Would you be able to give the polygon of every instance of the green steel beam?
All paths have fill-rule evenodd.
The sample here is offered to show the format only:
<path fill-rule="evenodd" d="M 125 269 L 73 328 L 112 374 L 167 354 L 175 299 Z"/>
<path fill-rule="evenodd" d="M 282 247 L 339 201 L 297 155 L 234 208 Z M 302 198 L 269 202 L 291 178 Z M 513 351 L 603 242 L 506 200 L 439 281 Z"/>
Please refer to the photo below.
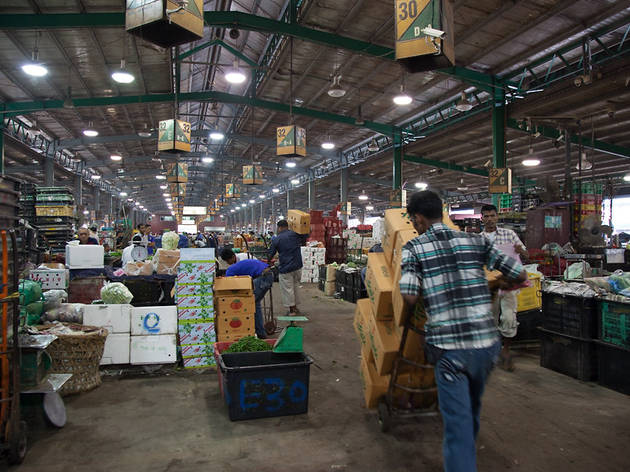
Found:
<path fill-rule="evenodd" d="M 593 141 L 589 138 L 583 136 L 581 138 L 575 134 L 571 134 L 570 140 L 574 144 L 581 144 L 585 147 L 607 154 L 619 157 L 630 158 L 630 148 L 612 144 L 598 140 Z M 538 132 L 543 136 L 549 139 L 557 139 L 563 132 L 550 126 L 535 125 L 531 133 Z M 510 118 L 507 121 L 507 127 L 521 132 L 528 133 L 525 123 L 521 123 L 514 119 Z"/>
<path fill-rule="evenodd" d="M 258 67 L 258 64 L 250 59 L 245 55 L 223 41 L 218 39 L 216 39 L 211 41 L 204 43 L 181 54 L 177 58 L 177 62 L 181 61 L 202 50 L 215 45 L 218 45 L 229 51 L 231 53 L 245 62 L 252 67 Z"/>
<path fill-rule="evenodd" d="M 4 175 L 5 173 L 5 164 L 4 159 L 5 155 L 4 150 L 4 134 L 1 128 L 0 129 L 0 175 Z"/>
<path fill-rule="evenodd" d="M 505 91 L 501 89 L 496 89 L 494 93 L 494 97 L 492 109 L 492 127 L 493 149 L 493 157 L 492 162 L 494 168 L 504 168 L 506 165 L 505 140 L 506 113 L 505 100 Z"/>
<path fill-rule="evenodd" d="M 393 179 L 392 184 L 392 188 L 395 190 L 402 188 L 402 170 L 403 152 L 401 132 L 398 132 L 393 134 L 393 170 L 392 175 Z"/>
<path fill-rule="evenodd" d="M 179 103 L 191 101 L 212 101 L 251 106 L 285 113 L 289 113 L 290 109 L 289 105 L 271 101 L 214 91 L 203 91 L 174 94 L 162 94 L 108 97 L 97 97 L 77 99 L 72 100 L 73 106 L 78 108 L 91 107 L 99 107 L 143 103 L 175 102 L 176 97 Z M 358 125 L 355 118 L 307 108 L 294 106 L 292 108 L 293 114 L 333 122 L 370 129 L 379 133 L 389 135 L 393 134 L 395 127 L 391 125 L 370 121 Z M 0 115 L 10 116 L 18 114 L 46 110 L 59 109 L 63 108 L 63 100 L 47 100 L 43 101 L 0 103 Z"/>
<path fill-rule="evenodd" d="M 64 29 L 87 28 L 105 28 L 124 27 L 125 23 L 125 12 L 113 12 L 111 13 L 89 13 L 55 14 L 6 14 L 0 15 L 0 29 Z"/>
<path fill-rule="evenodd" d="M 421 157 L 420 156 L 404 155 L 404 161 L 415 163 L 458 172 L 484 177 L 488 177 L 489 173 L 486 169 L 480 169 L 471 167 L 463 166 L 457 164 Z"/>

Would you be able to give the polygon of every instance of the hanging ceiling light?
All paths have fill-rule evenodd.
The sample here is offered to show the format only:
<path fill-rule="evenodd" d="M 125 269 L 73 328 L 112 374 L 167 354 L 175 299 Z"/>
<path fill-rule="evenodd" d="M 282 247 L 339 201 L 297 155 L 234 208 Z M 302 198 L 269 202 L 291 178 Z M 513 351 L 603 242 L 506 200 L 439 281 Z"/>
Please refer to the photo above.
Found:
<path fill-rule="evenodd" d="M 531 141 L 531 137 L 530 136 L 530 141 L 528 157 L 522 161 L 522 165 L 523 165 L 527 167 L 534 167 L 540 165 L 541 161 L 534 155 Z"/>
<path fill-rule="evenodd" d="M 211 157 L 207 156 L 202 158 L 202 163 L 206 164 L 210 164 L 210 163 L 214 162 L 214 159 Z"/>
<path fill-rule="evenodd" d="M 114 81 L 118 83 L 127 84 L 133 82 L 135 79 L 134 75 L 129 72 L 128 71 L 125 66 L 125 59 L 121 59 L 120 69 L 116 70 L 112 72 L 111 76 Z"/>
<path fill-rule="evenodd" d="M 272 191 L 274 193 L 278 193 L 281 191 L 277 188 L 273 188 Z"/>
<path fill-rule="evenodd" d="M 296 185 L 298 185 L 300 183 L 299 179 L 292 179 L 291 182 L 291 184 Z"/>
<path fill-rule="evenodd" d="M 393 101 L 396 105 L 403 106 L 411 104 L 413 100 L 412 97 L 407 94 L 404 89 L 404 85 L 402 83 L 400 86 L 400 93 L 393 98 Z"/>
<path fill-rule="evenodd" d="M 89 215 L 89 211 L 88 210 L 84 210 L 83 213 L 85 215 Z"/>
<path fill-rule="evenodd" d="M 380 149 L 376 140 L 377 139 L 372 139 L 368 145 L 367 150 L 370 152 L 378 152 Z"/>
<path fill-rule="evenodd" d="M 260 200 L 261 199 L 264 199 L 266 197 L 264 196 L 266 195 L 263 194 L 259 195 Z"/>
<path fill-rule="evenodd" d="M 146 138 L 151 137 L 151 131 L 147 123 L 144 123 L 144 125 L 143 129 L 137 132 L 137 135 L 141 137 Z"/>
<path fill-rule="evenodd" d="M 126 192 L 122 191 L 118 194 L 120 195 L 118 196 L 125 197 L 128 195 Z"/>
<path fill-rule="evenodd" d="M 159 174 L 158 176 L 157 174 L 155 178 L 158 180 L 166 180 L 166 176 Z"/>
<path fill-rule="evenodd" d="M 286 167 L 289 168 L 294 168 L 296 167 L 296 163 L 292 161 L 287 161 L 285 164 Z"/>
<path fill-rule="evenodd" d="M 369 205 L 365 207 L 365 210 L 368 211 L 373 211 L 374 209 L 375 208 L 371 205 Z"/>
<path fill-rule="evenodd" d="M 587 158 L 586 152 L 582 152 L 581 155 L 581 165 L 580 163 L 576 164 L 576 170 L 584 170 L 588 170 L 592 169 L 593 165 Z"/>
<path fill-rule="evenodd" d="M 32 61 L 25 64 L 21 67 L 24 73 L 31 76 L 36 77 L 42 77 L 48 74 L 48 69 L 42 64 L 36 62 L 35 52 Z"/>
<path fill-rule="evenodd" d="M 465 186 L 464 180 L 462 177 L 460 180 L 460 184 L 457 188 L 458 191 L 466 191 L 470 188 L 466 185 Z"/>
<path fill-rule="evenodd" d="M 211 132 L 209 136 L 211 140 L 220 141 L 218 140 L 223 140 L 225 136 L 224 135 L 224 134 L 218 131 L 213 131 L 215 132 Z"/>
<path fill-rule="evenodd" d="M 364 193 L 360 194 L 362 195 L 359 195 L 358 199 L 363 201 L 368 200 L 369 197 Z"/>
<path fill-rule="evenodd" d="M 323 143 L 322 141 L 321 147 L 325 150 L 331 150 L 335 148 L 335 145 L 330 138 L 330 135 Z"/>
<path fill-rule="evenodd" d="M 99 132 L 94 129 L 93 126 L 92 122 L 90 121 L 87 128 L 83 130 L 83 134 L 87 137 L 95 137 L 99 135 Z"/>
<path fill-rule="evenodd" d="M 423 181 L 419 181 L 414 184 L 415 188 L 422 190 L 426 190 L 429 184 Z"/>
<path fill-rule="evenodd" d="M 461 96 L 459 101 L 458 102 L 455 107 L 458 111 L 464 112 L 469 111 L 473 108 L 473 105 L 468 99 L 465 92 L 461 92 Z"/>
<path fill-rule="evenodd" d="M 228 70 L 225 75 L 225 79 L 232 84 L 240 84 L 246 81 L 246 75 L 239 69 L 238 64 L 238 59 L 235 59 L 233 69 Z"/>
<path fill-rule="evenodd" d="M 630 182 L 630 173 L 625 175 L 624 174 L 623 180 L 626 182 Z"/>
<path fill-rule="evenodd" d="M 109 156 L 112 161 L 120 161 L 122 160 L 122 156 L 118 154 L 113 154 Z"/>
<path fill-rule="evenodd" d="M 168 193 L 163 193 L 163 195 L 162 193 L 163 197 L 168 197 L 171 195 Z"/>
<path fill-rule="evenodd" d="M 97 174 L 93 174 L 95 175 L 92 175 L 92 179 L 95 180 L 100 180 L 101 178 L 101 176 Z"/>
<path fill-rule="evenodd" d="M 346 91 L 340 86 L 341 74 L 337 74 L 333 77 L 331 86 L 327 92 L 330 97 L 336 98 L 340 98 L 346 95 Z"/>
<path fill-rule="evenodd" d="M 233 209 L 231 209 L 230 212 L 233 213 L 236 211 Z"/>
<path fill-rule="evenodd" d="M 249 202 L 251 204 L 255 203 L 255 200 L 254 199 L 250 199 Z"/>

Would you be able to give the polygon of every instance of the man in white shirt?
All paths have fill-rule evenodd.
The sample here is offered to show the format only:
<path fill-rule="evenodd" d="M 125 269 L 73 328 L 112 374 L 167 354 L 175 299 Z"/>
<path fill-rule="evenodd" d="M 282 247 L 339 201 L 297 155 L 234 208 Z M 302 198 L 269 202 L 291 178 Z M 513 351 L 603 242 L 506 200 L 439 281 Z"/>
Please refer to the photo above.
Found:
<path fill-rule="evenodd" d="M 503 339 L 503 345 L 500 365 L 504 370 L 514 371 L 514 364 L 510 349 L 511 342 L 517 333 L 517 300 L 518 290 L 505 291 L 501 290 L 493 300 L 493 311 L 499 332 Z M 497 208 L 493 205 L 483 205 L 481 211 L 484 228 L 482 235 L 494 243 L 495 247 L 508 255 L 516 258 L 521 257 L 526 259 L 528 255 L 525 246 L 515 232 L 509 229 L 497 228 L 498 216 Z"/>

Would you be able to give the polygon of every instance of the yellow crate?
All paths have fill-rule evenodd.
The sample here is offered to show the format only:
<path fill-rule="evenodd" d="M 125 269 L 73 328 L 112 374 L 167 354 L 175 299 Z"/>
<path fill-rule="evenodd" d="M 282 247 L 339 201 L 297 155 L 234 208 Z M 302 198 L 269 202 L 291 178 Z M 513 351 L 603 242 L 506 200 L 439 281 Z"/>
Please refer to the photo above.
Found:
<path fill-rule="evenodd" d="M 531 286 L 520 290 L 517 296 L 517 311 L 520 312 L 532 310 L 541 308 L 542 304 L 541 293 L 541 275 L 528 273 L 528 278 L 531 284 Z"/>
<path fill-rule="evenodd" d="M 70 217 L 74 216 L 74 210 L 73 206 L 69 206 L 36 206 L 36 216 L 49 217 Z"/>

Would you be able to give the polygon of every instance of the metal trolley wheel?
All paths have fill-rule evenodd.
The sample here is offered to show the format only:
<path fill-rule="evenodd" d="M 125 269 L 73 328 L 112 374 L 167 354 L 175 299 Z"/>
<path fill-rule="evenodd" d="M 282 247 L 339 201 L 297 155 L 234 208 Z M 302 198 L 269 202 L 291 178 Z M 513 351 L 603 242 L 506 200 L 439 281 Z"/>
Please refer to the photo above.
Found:
<path fill-rule="evenodd" d="M 391 429 L 392 419 L 390 411 L 385 398 L 384 397 L 379 400 L 377 408 L 377 417 L 381 432 L 386 433 Z"/>
<path fill-rule="evenodd" d="M 17 465 L 22 463 L 26 456 L 27 450 L 27 425 L 25 421 L 20 421 L 18 431 L 10 431 L 9 448 L 7 452 L 7 458 L 10 465 Z"/>

